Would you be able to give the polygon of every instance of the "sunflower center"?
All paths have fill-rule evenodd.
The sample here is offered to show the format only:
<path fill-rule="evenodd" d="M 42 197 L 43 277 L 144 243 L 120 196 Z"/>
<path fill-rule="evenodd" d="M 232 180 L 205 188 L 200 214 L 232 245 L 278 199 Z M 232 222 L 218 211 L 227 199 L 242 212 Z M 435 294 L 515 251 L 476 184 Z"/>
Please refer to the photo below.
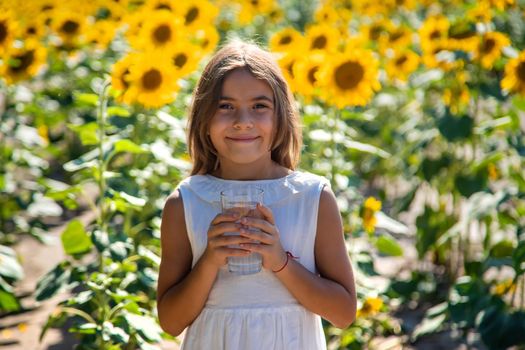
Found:
<path fill-rule="evenodd" d="M 259 1 L 257 0 L 252 0 L 250 1 L 252 5 L 252 6 L 256 7 L 259 3 Z"/>
<path fill-rule="evenodd" d="M 126 90 L 129 86 L 129 84 L 127 80 L 125 79 L 126 77 L 129 73 L 129 69 L 127 69 L 120 75 L 119 79 L 122 84 Z"/>
<path fill-rule="evenodd" d="M 26 29 L 26 34 L 31 35 L 35 35 L 37 32 L 37 28 L 35 26 L 31 26 Z M 0 40 L 1 42 L 1 38 Z"/>
<path fill-rule="evenodd" d="M 521 61 L 518 65 L 516 69 L 516 72 L 519 79 L 521 83 L 524 83 L 525 81 L 525 61 Z"/>
<path fill-rule="evenodd" d="M 352 61 L 348 61 L 338 66 L 335 71 L 335 81 L 338 87 L 343 90 L 350 90 L 356 87 L 362 80 L 365 72 L 364 69 L 360 63 Z"/>
<path fill-rule="evenodd" d="M 398 39 L 402 38 L 403 34 L 403 31 L 399 30 L 398 30 L 394 32 L 390 35 L 390 41 L 393 42 L 397 41 Z"/>
<path fill-rule="evenodd" d="M 162 76 L 160 72 L 156 69 L 151 69 L 142 75 L 142 85 L 145 90 L 155 90 L 159 88 L 162 82 Z"/>
<path fill-rule="evenodd" d="M 307 75 L 308 79 L 308 80 L 312 85 L 316 83 L 317 79 L 316 80 L 315 73 L 318 71 L 319 67 L 317 66 L 310 68 Z"/>
<path fill-rule="evenodd" d="M 383 27 L 375 25 L 377 26 L 374 26 L 370 29 L 369 34 L 371 40 L 375 40 L 379 39 L 380 36 L 382 32 L 382 28 Z"/>
<path fill-rule="evenodd" d="M 291 36 L 287 35 L 285 36 L 284 36 L 279 40 L 279 44 L 284 45 L 286 45 L 292 42 L 292 40 Z"/>
<path fill-rule="evenodd" d="M 153 33 L 153 36 L 156 42 L 163 44 L 169 41 L 171 37 L 171 29 L 168 25 L 164 24 L 162 24 L 155 29 Z"/>
<path fill-rule="evenodd" d="M 75 21 L 71 20 L 66 20 L 62 25 L 60 28 L 60 31 L 68 35 L 73 35 L 78 31 L 79 27 L 79 23 Z"/>
<path fill-rule="evenodd" d="M 433 40 L 441 38 L 441 32 L 437 30 L 433 30 L 435 31 L 432 31 L 429 37 L 432 41 Z"/>
<path fill-rule="evenodd" d="M 396 59 L 395 64 L 397 66 L 401 66 L 408 60 L 407 56 L 404 55 Z"/>
<path fill-rule="evenodd" d="M 5 21 L 1 21 L 3 22 L 0 22 L 0 43 L 4 42 L 4 41 L 7 37 L 8 32 L 7 28 L 7 24 Z"/>
<path fill-rule="evenodd" d="M 161 3 L 159 4 L 155 7 L 155 10 L 165 10 L 172 11 L 171 5 L 170 7 L 169 4 L 165 3 Z"/>
<path fill-rule="evenodd" d="M 496 43 L 494 39 L 493 39 L 490 38 L 483 41 L 481 51 L 484 53 L 490 53 L 496 45 Z"/>
<path fill-rule="evenodd" d="M 25 71 L 34 61 L 34 50 L 30 50 L 28 51 L 23 53 L 19 55 L 14 56 L 13 58 L 16 65 L 12 66 L 9 67 L 9 70 L 14 73 L 20 73 Z"/>
<path fill-rule="evenodd" d="M 179 68 L 181 68 L 185 65 L 188 60 L 188 57 L 183 53 L 178 53 L 173 59 L 174 64 Z"/>
<path fill-rule="evenodd" d="M 192 23 L 199 15 L 199 10 L 197 7 L 193 7 L 186 13 L 185 20 L 185 24 L 187 25 Z"/>
<path fill-rule="evenodd" d="M 327 43 L 327 38 L 323 35 L 319 35 L 321 36 L 317 36 L 312 43 L 311 49 L 323 49 L 325 48 Z"/>

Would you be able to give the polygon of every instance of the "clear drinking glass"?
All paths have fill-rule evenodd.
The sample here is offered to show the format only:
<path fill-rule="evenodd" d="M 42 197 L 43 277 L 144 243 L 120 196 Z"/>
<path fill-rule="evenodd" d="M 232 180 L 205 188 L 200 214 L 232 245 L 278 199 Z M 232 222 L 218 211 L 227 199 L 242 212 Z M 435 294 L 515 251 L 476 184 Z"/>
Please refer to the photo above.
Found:
<path fill-rule="evenodd" d="M 225 213 L 236 212 L 240 214 L 240 218 L 245 216 L 256 217 L 261 217 L 261 215 L 256 208 L 257 204 L 263 202 L 263 190 L 258 188 L 246 188 L 233 188 L 220 192 L 222 212 Z M 253 253 L 249 255 L 241 257 L 228 257 L 228 268 L 231 273 L 239 275 L 245 275 L 257 273 L 262 269 L 262 256 L 258 253 Z M 234 235 L 238 233 L 226 233 L 226 235 Z"/>

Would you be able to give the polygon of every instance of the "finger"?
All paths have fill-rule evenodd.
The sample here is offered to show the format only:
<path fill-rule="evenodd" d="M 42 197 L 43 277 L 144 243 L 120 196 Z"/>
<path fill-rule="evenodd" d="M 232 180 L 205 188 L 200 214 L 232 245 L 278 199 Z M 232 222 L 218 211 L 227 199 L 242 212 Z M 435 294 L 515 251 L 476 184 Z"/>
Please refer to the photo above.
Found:
<path fill-rule="evenodd" d="M 265 232 L 258 230 L 252 230 L 244 228 L 243 227 L 240 231 L 241 236 L 242 236 L 250 240 L 250 242 L 256 241 L 263 244 L 270 245 L 274 243 L 275 239 L 269 234 Z"/>
<path fill-rule="evenodd" d="M 214 238 L 210 241 L 214 246 L 219 247 L 225 246 L 238 245 L 246 243 L 253 243 L 254 241 L 253 239 L 243 236 L 238 235 L 226 236 L 225 235 Z"/>
<path fill-rule="evenodd" d="M 240 247 L 247 250 L 251 252 L 255 252 L 263 254 L 265 251 L 269 249 L 269 246 L 263 244 L 253 243 L 244 243 L 240 245 Z"/>
<path fill-rule="evenodd" d="M 240 220 L 240 224 L 253 228 L 256 228 L 269 234 L 274 235 L 276 230 L 275 226 L 268 221 L 264 219 L 260 219 L 252 217 L 244 217 Z"/>
<path fill-rule="evenodd" d="M 272 211 L 267 207 L 260 203 L 258 203 L 257 206 L 257 208 L 264 218 L 273 225 L 275 225 L 275 222 Z"/>
<path fill-rule="evenodd" d="M 210 225 L 216 225 L 225 222 L 233 222 L 239 219 L 240 217 L 239 213 L 237 212 L 229 212 L 227 213 L 220 213 L 217 215 L 215 217 L 211 222 Z"/>
<path fill-rule="evenodd" d="M 226 222 L 224 223 L 220 223 L 216 225 L 212 225 L 208 230 L 208 239 L 222 235 L 228 233 L 239 235 L 239 232 L 242 227 L 243 226 L 239 223 L 230 222 Z"/>
<path fill-rule="evenodd" d="M 240 256 L 246 256 L 251 254 L 252 252 L 246 249 L 238 248 L 232 248 L 225 247 L 221 248 L 217 248 L 216 251 L 219 255 L 225 258 L 225 263 L 227 257 Z"/>

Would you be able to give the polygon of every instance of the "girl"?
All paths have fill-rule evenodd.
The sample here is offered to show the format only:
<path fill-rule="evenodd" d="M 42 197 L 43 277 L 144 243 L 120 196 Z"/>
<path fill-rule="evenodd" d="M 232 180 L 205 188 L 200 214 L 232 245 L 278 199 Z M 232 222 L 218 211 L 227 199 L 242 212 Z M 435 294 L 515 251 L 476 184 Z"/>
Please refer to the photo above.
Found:
<path fill-rule="evenodd" d="M 265 349 L 327 349 L 320 316 L 340 328 L 346 327 L 355 319 L 356 299 L 353 275 L 344 241 L 341 219 L 334 194 L 324 178 L 295 170 L 301 147 L 301 135 L 293 98 L 278 66 L 271 54 L 255 45 L 234 41 L 218 51 L 205 68 L 195 90 L 189 120 L 189 150 L 194 162 L 191 176 L 180 183 L 177 190 L 167 199 L 163 212 L 161 231 L 162 252 L 158 286 L 158 313 L 161 327 L 176 337 L 187 327 L 182 348 L 242 350 Z M 231 187 L 256 187 L 264 190 L 264 202 L 256 206 L 260 215 L 239 219 L 236 214 L 220 214 L 220 192 Z M 263 259 L 261 272 L 249 275 L 236 275 L 228 272 L 227 257 L 245 256 L 259 252 Z M 224 235 L 235 231 L 240 235 Z"/>

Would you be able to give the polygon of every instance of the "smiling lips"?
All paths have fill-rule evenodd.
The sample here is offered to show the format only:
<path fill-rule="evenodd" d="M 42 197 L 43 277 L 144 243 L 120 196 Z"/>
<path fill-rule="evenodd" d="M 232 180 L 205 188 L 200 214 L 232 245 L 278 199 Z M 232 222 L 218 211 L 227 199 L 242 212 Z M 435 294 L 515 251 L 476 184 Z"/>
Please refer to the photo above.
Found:
<path fill-rule="evenodd" d="M 246 143 L 251 142 L 259 138 L 258 136 L 234 136 L 232 137 L 226 137 L 228 140 L 236 142 L 244 142 Z"/>

